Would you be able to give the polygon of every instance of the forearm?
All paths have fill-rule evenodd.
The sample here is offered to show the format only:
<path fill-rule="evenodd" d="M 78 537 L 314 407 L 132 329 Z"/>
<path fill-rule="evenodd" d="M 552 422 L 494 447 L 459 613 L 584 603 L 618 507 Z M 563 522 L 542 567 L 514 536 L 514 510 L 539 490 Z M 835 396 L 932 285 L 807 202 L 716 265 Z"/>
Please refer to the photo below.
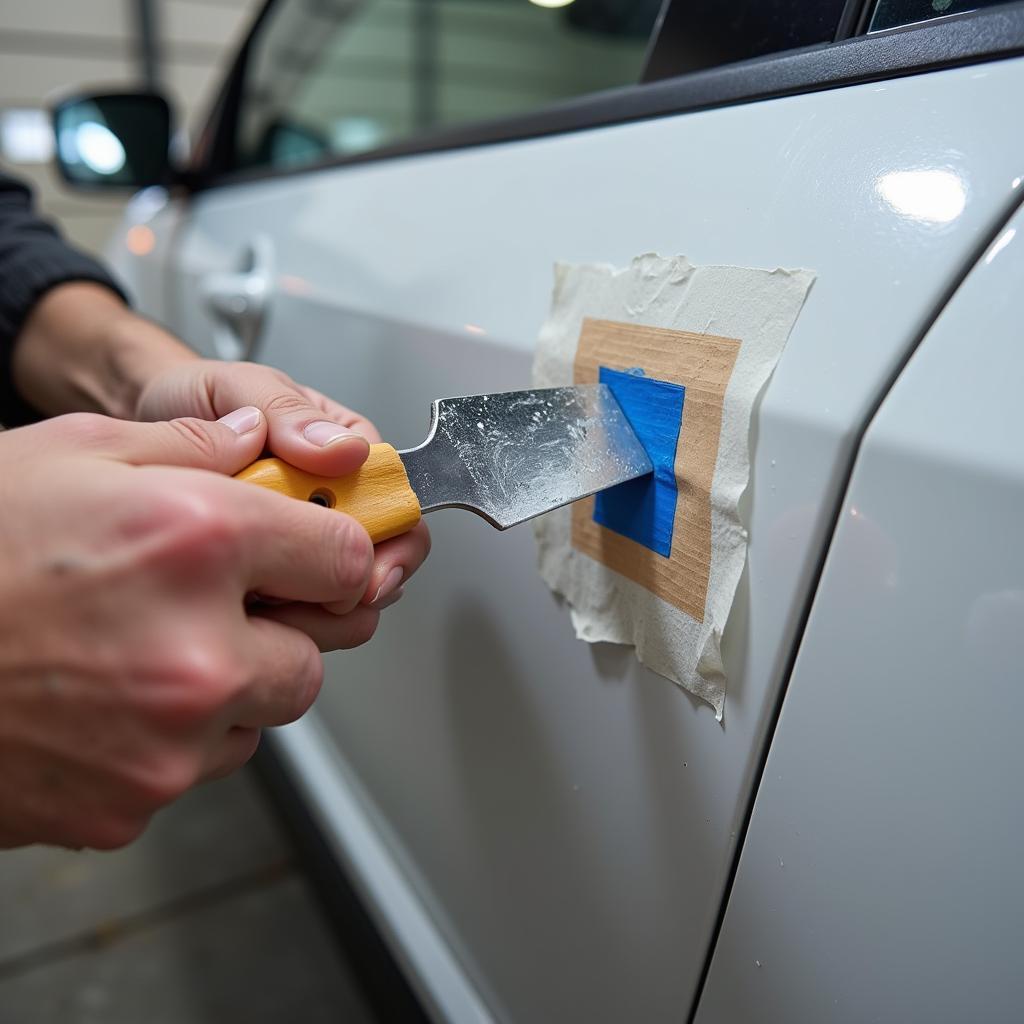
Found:
<path fill-rule="evenodd" d="M 15 387 L 24 398 L 43 413 L 54 415 L 76 411 L 95 411 L 122 418 L 133 418 L 140 392 L 149 380 L 167 368 L 199 357 L 162 328 L 132 313 L 117 295 L 104 286 L 88 282 L 70 282 L 51 289 L 37 302 L 20 330 L 13 353 L 12 370 Z"/>

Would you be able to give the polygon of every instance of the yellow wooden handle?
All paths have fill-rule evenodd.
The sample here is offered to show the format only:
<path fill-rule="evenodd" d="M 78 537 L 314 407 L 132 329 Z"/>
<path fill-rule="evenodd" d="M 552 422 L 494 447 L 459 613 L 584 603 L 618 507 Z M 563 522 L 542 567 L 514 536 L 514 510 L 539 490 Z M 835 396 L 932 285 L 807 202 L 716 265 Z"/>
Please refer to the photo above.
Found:
<path fill-rule="evenodd" d="M 333 478 L 313 475 L 275 458 L 259 460 L 237 474 L 236 479 L 247 481 L 303 501 L 311 501 L 334 508 L 355 518 L 364 526 L 375 544 L 408 531 L 419 522 L 421 515 L 419 502 L 409 483 L 405 468 L 398 453 L 392 446 L 384 443 L 371 445 L 368 459 L 358 470 L 344 477 Z"/>

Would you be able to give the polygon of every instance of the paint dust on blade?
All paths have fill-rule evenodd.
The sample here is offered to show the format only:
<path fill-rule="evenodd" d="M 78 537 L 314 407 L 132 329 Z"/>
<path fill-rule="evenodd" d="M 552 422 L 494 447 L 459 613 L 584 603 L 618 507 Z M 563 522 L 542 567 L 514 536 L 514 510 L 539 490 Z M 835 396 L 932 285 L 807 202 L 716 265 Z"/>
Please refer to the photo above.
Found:
<path fill-rule="evenodd" d="M 651 472 L 653 467 L 608 387 L 600 384 L 501 393 L 439 400 L 433 403 L 431 429 L 424 444 L 400 454 L 424 513 L 442 507 L 460 507 L 475 511 L 499 529 L 505 529 L 596 492 Z"/>

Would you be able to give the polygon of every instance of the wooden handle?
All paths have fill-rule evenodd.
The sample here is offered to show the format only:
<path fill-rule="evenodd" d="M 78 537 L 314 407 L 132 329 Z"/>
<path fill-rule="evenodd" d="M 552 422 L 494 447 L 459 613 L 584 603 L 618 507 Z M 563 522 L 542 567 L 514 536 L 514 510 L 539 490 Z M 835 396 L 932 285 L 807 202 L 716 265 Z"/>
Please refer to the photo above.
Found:
<path fill-rule="evenodd" d="M 383 443 L 371 445 L 368 459 L 358 470 L 346 476 L 336 478 L 322 477 L 307 473 L 276 458 L 259 460 L 237 474 L 236 479 L 247 481 L 303 501 L 310 501 L 336 509 L 356 518 L 364 527 L 375 544 L 408 531 L 419 522 L 421 515 L 419 502 L 409 483 L 405 468 L 398 453 L 392 446 Z"/>

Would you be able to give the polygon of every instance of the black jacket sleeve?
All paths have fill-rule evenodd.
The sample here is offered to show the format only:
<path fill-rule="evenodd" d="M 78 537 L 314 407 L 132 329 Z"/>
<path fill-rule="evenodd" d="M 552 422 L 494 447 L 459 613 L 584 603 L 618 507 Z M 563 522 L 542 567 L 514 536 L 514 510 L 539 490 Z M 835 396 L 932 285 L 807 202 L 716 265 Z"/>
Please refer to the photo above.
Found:
<path fill-rule="evenodd" d="M 34 213 L 30 188 L 13 178 L 0 173 L 0 422 L 9 427 L 39 419 L 40 415 L 23 401 L 14 388 L 11 371 L 13 349 L 19 333 L 34 304 L 52 287 L 71 281 L 90 281 L 106 286 L 125 299 L 124 293 L 99 263 L 65 243 L 54 227 Z"/>

